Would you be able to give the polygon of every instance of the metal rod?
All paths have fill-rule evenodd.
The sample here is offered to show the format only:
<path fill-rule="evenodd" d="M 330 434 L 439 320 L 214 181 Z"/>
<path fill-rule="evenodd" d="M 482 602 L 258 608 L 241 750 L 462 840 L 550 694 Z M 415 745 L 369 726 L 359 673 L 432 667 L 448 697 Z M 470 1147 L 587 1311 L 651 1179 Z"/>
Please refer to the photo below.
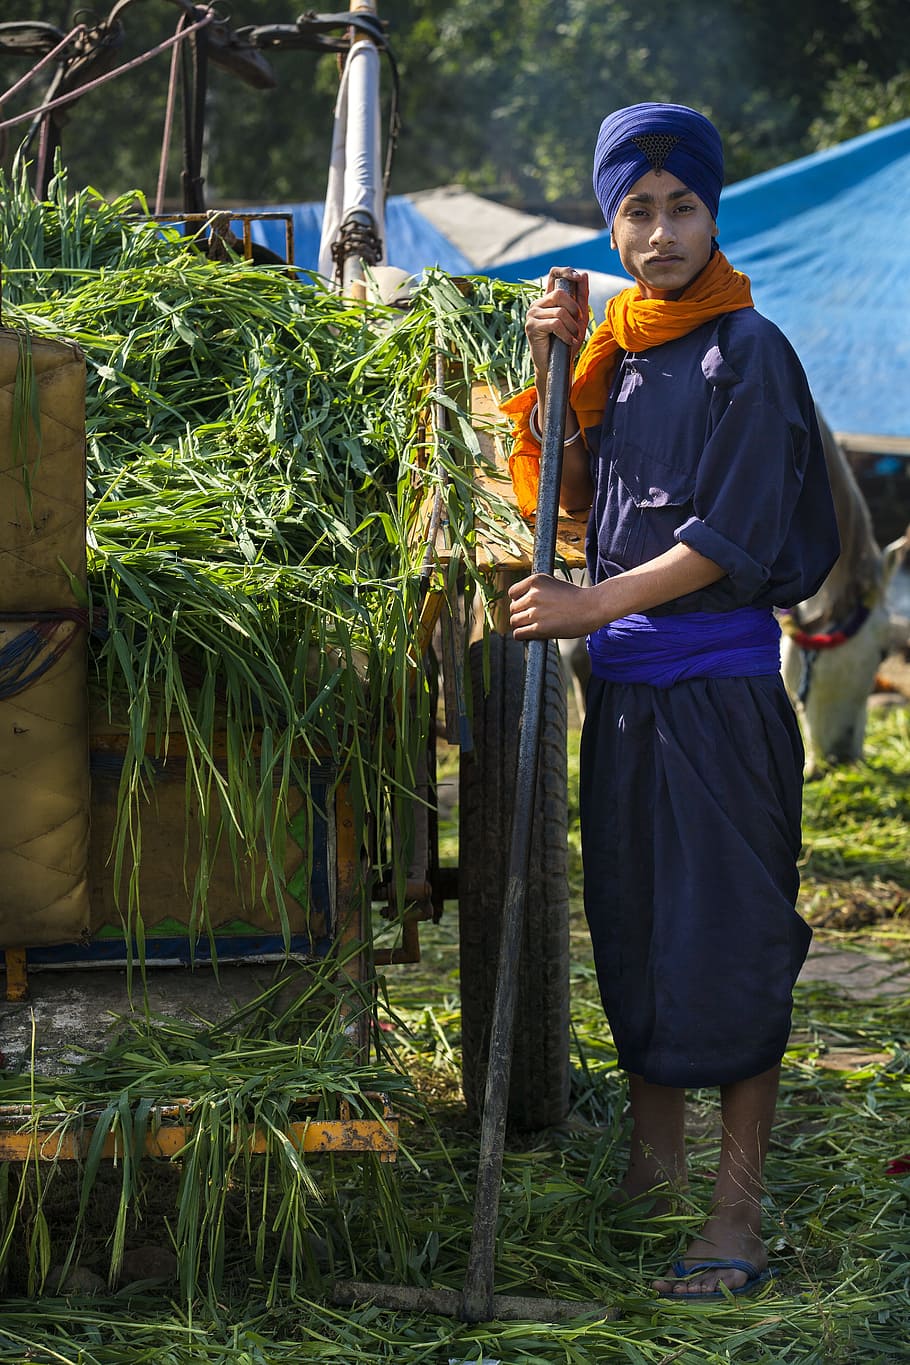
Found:
<path fill-rule="evenodd" d="M 463 1317 L 468 1322 L 490 1321 L 493 1317 L 495 1244 L 512 1054 L 512 1047 L 533 818 L 544 695 L 548 640 L 531 640 L 527 649 L 512 822 L 509 870 L 502 918 L 496 988 L 492 1018 L 471 1246 L 463 1296 Z M 545 418 L 542 432 L 541 469 L 531 571 L 551 573 L 554 565 L 566 411 L 569 391 L 569 347 L 554 337 L 550 343 Z M 561 278 L 556 285 L 563 292 L 574 293 L 574 284 Z"/>

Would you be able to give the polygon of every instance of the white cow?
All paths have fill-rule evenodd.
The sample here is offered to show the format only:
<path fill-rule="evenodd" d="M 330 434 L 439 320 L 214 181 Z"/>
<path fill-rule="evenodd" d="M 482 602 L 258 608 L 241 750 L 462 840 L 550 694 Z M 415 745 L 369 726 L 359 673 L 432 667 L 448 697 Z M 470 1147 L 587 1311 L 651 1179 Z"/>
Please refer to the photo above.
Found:
<path fill-rule="evenodd" d="M 892 617 L 885 602 L 888 584 L 897 565 L 910 548 L 910 531 L 881 551 L 875 539 L 868 507 L 843 452 L 820 413 L 819 420 L 842 546 L 840 556 L 817 594 L 790 612 L 779 614 L 783 629 L 781 664 L 784 681 L 801 721 L 805 739 L 808 775 L 816 774 L 825 764 L 855 761 L 861 757 L 866 724 L 867 702 L 880 664 L 894 646 Z M 573 689 L 579 715 L 584 715 L 584 692 L 590 672 L 584 639 L 559 642 L 567 682 Z"/>
<path fill-rule="evenodd" d="M 819 420 L 841 541 L 841 554 L 818 592 L 789 613 L 780 613 L 783 632 L 781 665 L 785 683 L 802 722 L 807 754 L 806 774 L 812 775 L 828 764 L 855 761 L 862 756 L 868 700 L 880 664 L 893 647 L 893 624 L 886 602 L 888 583 L 910 543 L 907 533 L 881 550 L 875 539 L 869 510 L 843 451 L 819 413 Z"/>

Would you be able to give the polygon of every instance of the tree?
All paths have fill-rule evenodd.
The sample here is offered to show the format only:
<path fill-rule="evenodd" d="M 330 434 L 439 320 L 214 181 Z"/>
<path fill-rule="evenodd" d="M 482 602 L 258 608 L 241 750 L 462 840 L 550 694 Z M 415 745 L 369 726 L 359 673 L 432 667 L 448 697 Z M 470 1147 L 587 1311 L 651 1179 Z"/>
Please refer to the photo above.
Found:
<path fill-rule="evenodd" d="M 825 93 L 821 112 L 810 124 L 809 135 L 815 147 L 823 148 L 910 117 L 910 73 L 905 71 L 884 81 L 875 80 L 865 63 L 858 63 L 841 72 L 833 79 Z"/>
<path fill-rule="evenodd" d="M 656 99 L 695 105 L 715 119 L 725 139 L 728 181 L 734 181 L 909 113 L 910 9 L 903 0 L 651 0 L 648 6 L 620 0 L 379 0 L 402 82 L 402 130 L 391 187 L 397 194 L 457 181 L 520 205 L 593 200 L 590 181 L 591 155 L 602 114 L 625 103 Z M 278 82 L 274 91 L 254 90 L 219 67 L 209 69 L 206 177 L 208 202 L 259 203 L 322 198 L 325 190 L 337 72 L 336 59 L 307 52 L 280 52 L 269 56 Z M 63 138 L 72 177 L 110 194 L 139 186 L 151 195 L 157 180 L 169 63 L 166 54 L 85 97 L 74 107 Z M 137 0 L 124 11 L 125 57 L 147 49 L 174 31 L 178 10 L 167 0 Z M 302 6 L 292 0 L 237 0 L 232 23 L 292 22 Z M 63 0 L 7 0 L 4 18 L 42 18 L 65 26 L 76 6 Z M 24 61 L 0 58 L 0 90 L 24 72 Z M 178 192 L 179 137 L 175 135 L 168 184 L 172 199 Z M 13 134 L 4 154 L 7 164 L 19 139 Z M 2 111 L 29 107 L 21 95 Z"/>
<path fill-rule="evenodd" d="M 208 202 L 317 198 L 324 194 L 337 75 L 336 58 L 305 51 L 279 53 L 269 59 L 277 78 L 276 90 L 255 90 L 219 66 L 209 63 L 207 91 L 205 172 Z M 137 187 L 153 199 L 158 177 L 171 54 L 164 52 L 133 71 L 115 79 L 81 98 L 69 112 L 63 134 L 64 156 L 76 180 L 93 185 L 108 196 Z M 123 61 L 149 50 L 173 34 L 181 10 L 166 0 L 135 0 L 121 14 L 126 37 L 120 56 Z M 16 8 L 15 19 L 42 19 L 68 31 L 77 7 L 49 0 L 9 0 Z M 236 26 L 268 22 L 292 23 L 299 9 L 276 0 L 243 0 L 242 17 L 234 20 Z M 180 102 L 171 144 L 167 184 L 171 200 L 180 202 Z M 8 57 L 0 62 L 0 90 L 25 73 L 27 61 Z M 37 103 L 46 82 L 41 78 L 4 110 L 27 109 Z M 3 159 L 8 165 L 22 135 L 16 129 L 9 135 Z"/>

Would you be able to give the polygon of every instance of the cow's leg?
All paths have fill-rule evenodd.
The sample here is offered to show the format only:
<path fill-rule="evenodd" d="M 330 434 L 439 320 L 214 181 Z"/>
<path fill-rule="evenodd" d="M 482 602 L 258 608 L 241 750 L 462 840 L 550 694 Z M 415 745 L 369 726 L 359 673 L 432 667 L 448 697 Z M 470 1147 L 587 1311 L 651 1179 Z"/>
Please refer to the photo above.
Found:
<path fill-rule="evenodd" d="M 559 640 L 560 658 L 567 689 L 571 689 L 579 719 L 583 722 L 585 714 L 587 685 L 591 674 L 590 660 L 585 639 L 583 638 Z M 573 569 L 569 576 L 571 581 L 578 586 L 584 586 L 590 582 L 585 569 Z"/>
<path fill-rule="evenodd" d="M 799 719 L 805 748 L 805 758 L 804 777 L 813 778 L 819 775 L 821 759 L 816 747 L 803 698 L 807 696 L 811 683 L 814 656 L 809 656 L 785 634 L 781 641 L 781 672 L 788 695 Z"/>
<path fill-rule="evenodd" d="M 579 719 L 584 720 L 586 690 L 591 671 L 590 660 L 585 639 L 582 637 L 577 639 L 559 641 L 560 660 L 567 688 L 571 687 Z"/>

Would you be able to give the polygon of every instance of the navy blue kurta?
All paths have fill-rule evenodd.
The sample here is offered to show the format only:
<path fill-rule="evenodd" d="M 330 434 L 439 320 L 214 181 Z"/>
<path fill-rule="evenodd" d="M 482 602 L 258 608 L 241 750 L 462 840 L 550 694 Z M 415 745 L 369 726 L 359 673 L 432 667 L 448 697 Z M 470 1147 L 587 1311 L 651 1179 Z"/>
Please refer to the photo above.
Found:
<path fill-rule="evenodd" d="M 581 803 L 586 908 L 602 998 L 624 1068 L 654 1083 L 681 1086 L 725 1084 L 758 1074 L 778 1062 L 788 1043 L 793 989 L 811 934 L 796 912 L 803 753 L 798 724 L 779 677 L 692 678 L 669 687 L 590 680 L 582 744 Z M 602 427 L 587 430 L 595 491 L 586 544 L 590 574 L 595 583 L 651 559 L 682 541 L 728 571 L 720 581 L 655 609 L 649 615 L 792 605 L 815 592 L 838 555 L 836 522 L 812 400 L 798 358 L 777 328 L 750 308 L 724 315 L 686 336 L 622 361 Z"/>

